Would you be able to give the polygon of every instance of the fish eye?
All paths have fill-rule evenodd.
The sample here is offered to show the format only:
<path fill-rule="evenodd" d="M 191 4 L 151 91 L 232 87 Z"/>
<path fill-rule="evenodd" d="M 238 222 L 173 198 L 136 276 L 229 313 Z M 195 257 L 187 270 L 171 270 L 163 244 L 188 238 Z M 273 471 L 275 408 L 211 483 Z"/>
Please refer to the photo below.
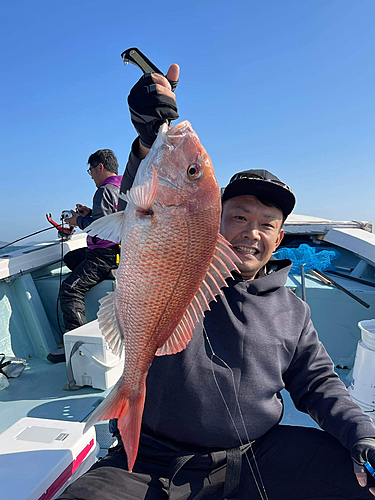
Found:
<path fill-rule="evenodd" d="M 187 171 L 188 176 L 192 179 L 196 179 L 200 177 L 201 173 L 200 169 L 198 164 L 193 163 L 188 166 Z"/>

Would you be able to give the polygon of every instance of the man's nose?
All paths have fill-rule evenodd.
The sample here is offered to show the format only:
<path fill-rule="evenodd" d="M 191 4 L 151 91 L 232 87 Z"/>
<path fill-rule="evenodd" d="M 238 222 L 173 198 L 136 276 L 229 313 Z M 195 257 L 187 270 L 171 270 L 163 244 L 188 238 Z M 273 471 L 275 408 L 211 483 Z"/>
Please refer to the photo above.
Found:
<path fill-rule="evenodd" d="M 248 225 L 243 231 L 243 236 L 249 239 L 254 239 L 259 240 L 260 238 L 260 233 L 258 227 L 254 225 Z"/>

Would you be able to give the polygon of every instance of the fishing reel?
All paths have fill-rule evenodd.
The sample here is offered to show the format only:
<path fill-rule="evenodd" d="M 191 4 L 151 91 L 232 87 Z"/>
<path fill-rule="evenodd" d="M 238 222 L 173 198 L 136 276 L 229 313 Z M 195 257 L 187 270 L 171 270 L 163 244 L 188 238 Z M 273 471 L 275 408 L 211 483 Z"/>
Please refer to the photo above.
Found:
<path fill-rule="evenodd" d="M 76 229 L 72 226 L 68 227 L 64 227 L 64 221 L 69 218 L 72 217 L 72 213 L 68 210 L 64 210 L 61 215 L 61 219 L 62 223 L 61 225 L 57 223 L 52 219 L 52 215 L 51 213 L 47 214 L 46 215 L 47 220 L 56 228 L 58 232 L 58 236 L 60 237 L 62 241 L 66 241 L 70 239 L 75 230 Z"/>
<path fill-rule="evenodd" d="M 71 211 L 69 210 L 63 210 L 61 214 L 60 220 L 65 221 L 67 219 L 71 218 L 73 215 Z"/>

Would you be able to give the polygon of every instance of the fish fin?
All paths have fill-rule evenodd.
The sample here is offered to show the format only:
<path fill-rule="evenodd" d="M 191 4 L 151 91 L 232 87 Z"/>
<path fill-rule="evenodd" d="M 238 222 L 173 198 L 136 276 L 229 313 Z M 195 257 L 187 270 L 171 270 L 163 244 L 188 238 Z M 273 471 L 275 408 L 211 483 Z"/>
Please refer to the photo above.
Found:
<path fill-rule="evenodd" d="M 130 203 L 138 209 L 144 211 L 149 211 L 151 208 L 156 198 L 158 186 L 158 178 L 156 170 L 154 166 L 155 165 L 151 165 L 152 169 L 152 179 L 146 182 L 142 185 L 135 186 L 128 190 L 125 196 L 127 202 Z"/>
<path fill-rule="evenodd" d="M 187 325 L 184 321 L 185 315 L 183 319 L 173 333 L 168 339 L 165 344 L 156 351 L 155 355 L 160 356 L 166 355 L 175 354 L 181 351 L 185 348 L 192 337 L 193 329 L 191 325 Z"/>
<path fill-rule="evenodd" d="M 99 326 L 104 337 L 112 351 L 114 355 L 122 354 L 123 346 L 123 342 L 115 312 L 115 304 L 114 300 L 115 296 L 115 291 L 109 291 L 107 295 L 99 300 L 100 305 L 98 315 L 97 313 Z"/>
<path fill-rule="evenodd" d="M 228 286 L 225 280 L 230 277 L 232 271 L 239 271 L 235 263 L 241 261 L 231 248 L 229 243 L 219 232 L 218 239 L 213 258 L 206 276 L 184 315 L 179 325 L 163 346 L 156 351 L 156 355 L 160 356 L 178 353 L 184 349 L 192 338 L 195 325 L 203 319 L 205 312 L 210 309 L 209 304 L 212 300 L 216 300 L 215 296 L 223 293 L 220 288 Z"/>
<path fill-rule="evenodd" d="M 125 211 L 120 211 L 100 218 L 90 224 L 85 230 L 91 236 L 97 236 L 102 239 L 108 240 L 117 243 L 121 241 L 123 224 Z"/>
<path fill-rule="evenodd" d="M 215 283 L 219 286 L 219 289 L 227 286 L 225 281 L 228 277 L 232 277 L 232 271 L 239 272 L 236 263 L 242 262 L 232 249 L 230 244 L 226 239 L 226 238 L 219 233 L 217 242 L 214 254 L 206 279 L 209 288 L 216 290 Z M 221 294 L 223 293 L 220 289 L 219 291 L 214 293 L 214 295 Z"/>
<path fill-rule="evenodd" d="M 137 455 L 138 451 L 141 428 L 142 419 L 146 393 L 146 384 L 145 381 L 136 396 L 129 399 L 129 404 L 127 412 L 122 413 L 118 420 L 117 425 L 121 435 L 127 457 L 129 471 L 132 471 Z"/>
<path fill-rule="evenodd" d="M 137 394 L 130 394 L 124 388 L 124 383 L 121 377 L 110 393 L 91 415 L 85 425 L 84 432 L 91 426 L 100 421 L 114 418 L 118 419 L 117 425 L 121 435 L 128 461 L 128 468 L 131 472 L 135 462 L 138 450 L 143 410 L 146 392 L 145 377 Z"/>

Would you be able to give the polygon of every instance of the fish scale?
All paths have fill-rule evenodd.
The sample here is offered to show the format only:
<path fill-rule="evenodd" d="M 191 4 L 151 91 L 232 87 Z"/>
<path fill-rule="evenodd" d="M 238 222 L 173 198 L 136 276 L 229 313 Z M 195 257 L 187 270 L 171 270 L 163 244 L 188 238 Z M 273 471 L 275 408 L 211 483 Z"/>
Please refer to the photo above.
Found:
<path fill-rule="evenodd" d="M 139 167 L 132 189 L 125 195 L 128 202 L 126 210 L 98 220 L 87 229 L 90 234 L 106 239 L 121 241 L 121 256 L 116 278 L 116 289 L 101 300 L 98 314 L 99 326 L 114 354 L 124 352 L 125 360 L 123 374 L 108 396 L 89 418 L 86 428 L 101 420 L 117 418 L 128 461 L 128 468 L 132 470 L 137 454 L 144 403 L 146 395 L 146 377 L 154 356 L 175 354 L 185 349 L 193 334 L 195 324 L 202 319 L 212 300 L 236 267 L 235 263 L 238 259 L 226 241 L 219 233 L 221 209 L 220 192 L 210 160 L 189 122 L 183 122 L 168 130 L 167 124 L 162 125 L 157 138 L 148 155 Z"/>

